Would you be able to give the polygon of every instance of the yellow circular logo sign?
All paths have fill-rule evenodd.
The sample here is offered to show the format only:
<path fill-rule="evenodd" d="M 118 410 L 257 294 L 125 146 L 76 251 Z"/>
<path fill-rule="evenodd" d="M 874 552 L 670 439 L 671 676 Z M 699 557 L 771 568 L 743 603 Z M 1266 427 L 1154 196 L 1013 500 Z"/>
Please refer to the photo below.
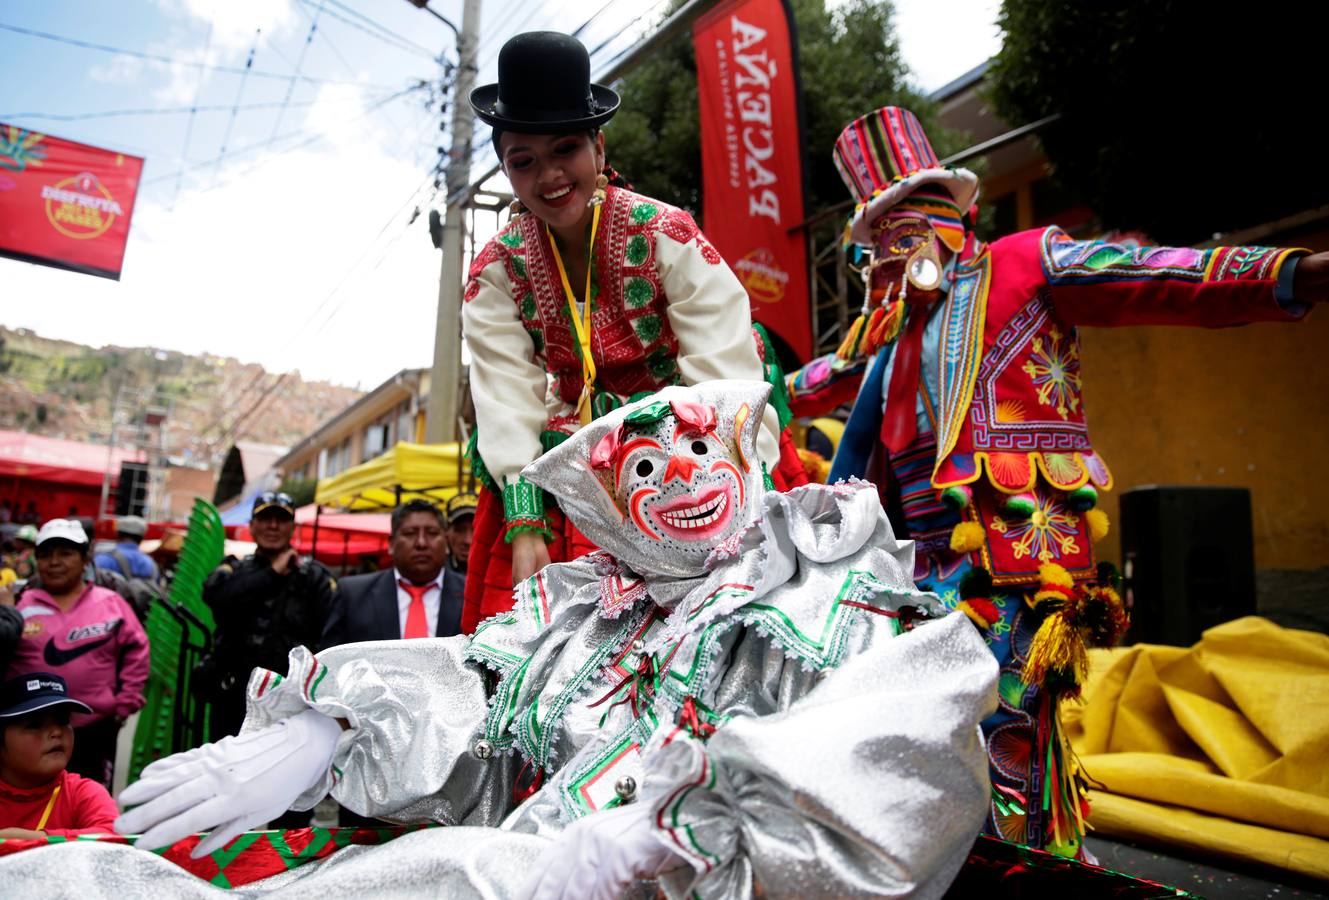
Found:
<path fill-rule="evenodd" d="M 85 172 L 62 180 L 53 185 L 43 185 L 42 192 L 47 217 L 56 230 L 68 237 L 81 240 L 96 238 L 105 233 L 123 212 L 119 204 L 94 174 Z"/>
<path fill-rule="evenodd" d="M 773 253 L 768 248 L 762 247 L 749 252 L 737 261 L 733 267 L 736 274 L 753 300 L 765 303 L 777 303 L 783 299 L 790 279 L 789 273 L 780 266 Z"/>

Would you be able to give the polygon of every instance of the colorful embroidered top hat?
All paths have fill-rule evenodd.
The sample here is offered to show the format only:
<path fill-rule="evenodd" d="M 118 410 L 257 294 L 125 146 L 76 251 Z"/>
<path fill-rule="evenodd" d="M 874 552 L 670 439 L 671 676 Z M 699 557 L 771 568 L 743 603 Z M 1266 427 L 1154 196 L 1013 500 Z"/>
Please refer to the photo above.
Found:
<path fill-rule="evenodd" d="M 943 186 L 953 195 L 960 210 L 967 211 L 978 196 L 978 177 L 967 169 L 942 167 L 915 115 L 901 107 L 883 107 L 850 123 L 837 139 L 833 156 L 842 178 L 858 203 L 849 224 L 849 240 L 867 246 L 872 243 L 869 228 L 871 222 L 922 185 L 932 183 Z"/>
<path fill-rule="evenodd" d="M 499 130 L 544 134 L 561 134 L 597 128 L 613 117 L 620 103 L 619 95 L 610 88 L 590 82 L 589 54 L 575 37 L 557 32 L 526 32 L 510 38 L 500 50 L 498 61 L 498 82 L 474 88 L 469 100 L 478 118 Z"/>

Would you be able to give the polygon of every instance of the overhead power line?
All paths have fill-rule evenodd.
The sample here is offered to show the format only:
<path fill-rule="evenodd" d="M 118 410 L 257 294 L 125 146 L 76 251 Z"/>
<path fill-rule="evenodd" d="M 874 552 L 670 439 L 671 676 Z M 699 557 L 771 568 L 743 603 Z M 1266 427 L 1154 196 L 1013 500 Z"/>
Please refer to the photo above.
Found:
<path fill-rule="evenodd" d="M 136 108 L 94 111 L 79 113 L 58 113 L 24 112 L 0 113 L 0 119 L 43 119 L 57 121 L 74 121 L 104 118 L 221 112 L 229 112 L 233 109 L 238 109 L 242 112 L 283 107 L 283 103 L 278 100 L 239 105 L 227 104 L 153 108 Z M 317 104 L 320 100 L 306 100 L 304 101 L 293 101 L 286 105 L 293 107 L 307 107 Z M 322 102 L 335 102 L 325 98 Z"/>
<path fill-rule="evenodd" d="M 200 61 L 101 44 L 0 22 L 0 29 L 11 32 L 93 50 L 221 73 L 243 75 L 247 69 L 240 67 L 208 64 Z M 370 85 L 359 82 L 340 81 L 317 78 L 305 75 L 297 75 L 300 81 L 315 84 L 349 85 L 382 89 L 391 89 L 384 85 Z M 284 80 L 291 78 L 290 74 L 251 69 L 247 71 L 250 77 Z"/>
<path fill-rule="evenodd" d="M 180 173 L 217 164 L 226 157 L 236 157 L 265 148 L 277 142 L 308 134 L 304 129 L 245 145 L 212 158 L 184 166 L 179 171 L 142 180 L 141 185 L 146 186 L 176 177 Z M 362 113 L 350 121 L 357 121 L 365 117 L 388 103 L 405 95 L 420 89 L 419 85 L 414 85 L 386 96 L 366 107 Z M 283 149 L 279 153 L 291 152 L 327 138 L 326 134 L 312 134 L 304 141 Z M 257 165 L 246 172 L 253 170 Z"/>
<path fill-rule="evenodd" d="M 431 59 L 436 57 L 437 53 L 411 39 L 393 31 L 370 17 L 337 0 L 323 0 L 328 4 L 339 9 L 365 25 L 361 25 L 330 10 L 323 10 L 326 14 L 385 42 L 398 45 L 401 49 L 405 49 Z M 313 0 L 301 0 L 308 6 Z"/>

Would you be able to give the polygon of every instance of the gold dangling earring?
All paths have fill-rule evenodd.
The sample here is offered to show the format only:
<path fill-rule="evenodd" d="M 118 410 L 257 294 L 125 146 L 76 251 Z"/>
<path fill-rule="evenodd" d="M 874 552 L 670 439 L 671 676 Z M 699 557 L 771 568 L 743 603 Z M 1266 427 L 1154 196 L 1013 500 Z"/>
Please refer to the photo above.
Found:
<path fill-rule="evenodd" d="M 606 200 L 607 194 L 608 178 L 603 172 L 596 177 L 596 188 L 588 201 L 587 206 L 592 207 L 598 206 Z"/>
<path fill-rule="evenodd" d="M 525 210 L 520 200 L 514 198 L 510 203 L 509 206 L 510 217 L 515 217 L 520 215 L 525 212 Z"/>

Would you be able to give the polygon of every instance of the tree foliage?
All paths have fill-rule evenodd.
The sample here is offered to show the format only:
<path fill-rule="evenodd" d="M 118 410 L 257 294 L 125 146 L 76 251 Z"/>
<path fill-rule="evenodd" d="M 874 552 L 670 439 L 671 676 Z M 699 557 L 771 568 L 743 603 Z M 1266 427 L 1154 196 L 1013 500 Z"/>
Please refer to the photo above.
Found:
<path fill-rule="evenodd" d="M 1324 15 L 1316 7 L 1277 0 L 1246 9 L 1178 0 L 1120 0 L 1114 3 L 1048 3 L 1043 0 L 1004 0 L 999 22 L 1005 42 L 989 73 L 991 97 L 1001 115 L 1015 125 L 1060 112 L 1061 120 L 1042 133 L 1043 144 L 1063 188 L 1095 210 L 1108 228 L 1140 230 L 1167 243 L 1196 243 L 1221 232 L 1245 229 L 1329 202 L 1329 169 L 1323 164 L 1323 139 L 1311 117 L 1322 102 L 1323 60 Z"/>
<path fill-rule="evenodd" d="M 828 12 L 824 0 L 792 0 L 802 96 L 808 215 L 850 198 L 831 158 L 834 141 L 846 123 L 883 105 L 904 105 L 919 114 L 940 156 L 962 146 L 964 138 L 931 125 L 933 107 L 909 83 L 893 27 L 893 9 L 889 0 L 852 0 Z M 625 76 L 618 85 L 623 101 L 619 113 L 606 128 L 607 159 L 641 192 L 700 213 L 702 180 L 695 56 L 690 32 L 661 48 L 652 59 Z M 682 5 L 682 0 L 675 0 L 666 16 Z"/>

